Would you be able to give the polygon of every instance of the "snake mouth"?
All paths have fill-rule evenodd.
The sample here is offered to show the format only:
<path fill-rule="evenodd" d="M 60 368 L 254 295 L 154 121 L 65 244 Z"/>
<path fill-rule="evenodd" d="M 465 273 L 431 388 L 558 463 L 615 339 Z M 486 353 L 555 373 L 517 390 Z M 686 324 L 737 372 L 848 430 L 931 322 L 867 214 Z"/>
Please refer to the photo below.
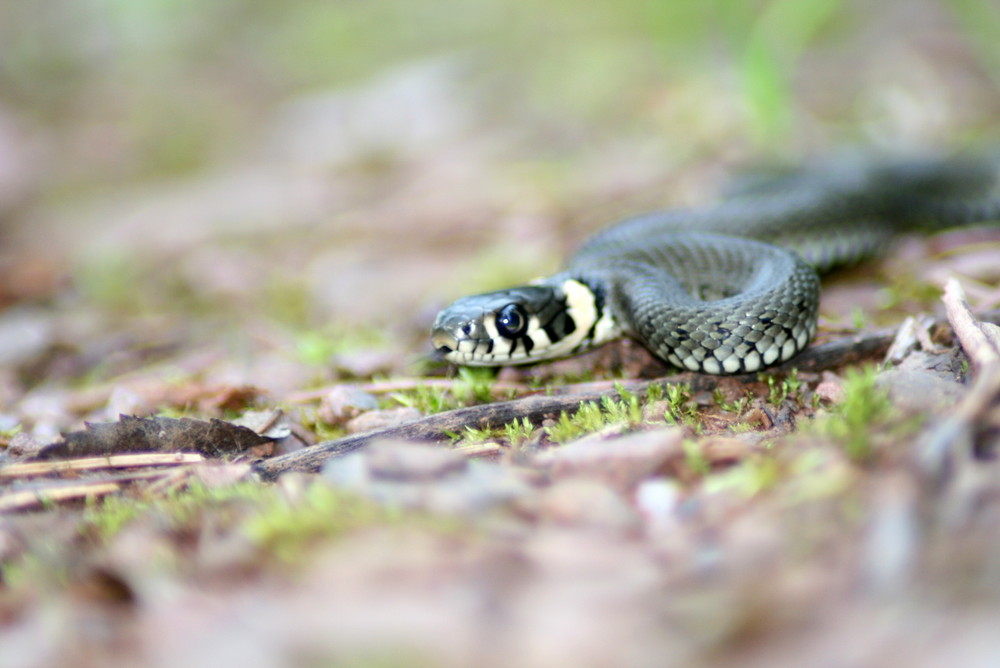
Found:
<path fill-rule="evenodd" d="M 450 354 L 456 350 L 458 345 L 458 341 L 455 336 L 447 331 L 440 329 L 432 333 L 432 342 L 436 351 L 442 355 L 446 355 Z"/>

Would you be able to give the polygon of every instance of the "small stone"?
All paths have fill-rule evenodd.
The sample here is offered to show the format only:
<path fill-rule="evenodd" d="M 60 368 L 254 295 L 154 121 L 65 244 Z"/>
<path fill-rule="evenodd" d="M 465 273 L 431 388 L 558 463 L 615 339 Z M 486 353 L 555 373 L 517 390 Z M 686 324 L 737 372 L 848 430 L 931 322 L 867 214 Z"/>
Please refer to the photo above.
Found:
<path fill-rule="evenodd" d="M 366 452 L 368 469 L 372 477 L 376 479 L 419 481 L 427 481 L 465 470 L 468 462 L 459 454 L 442 446 L 435 446 L 399 441 L 382 441 L 370 444 Z"/>
<path fill-rule="evenodd" d="M 640 525 L 640 517 L 612 488 L 595 480 L 571 479 L 558 482 L 540 493 L 537 500 L 537 513 L 540 520 L 561 525 L 582 526 L 620 531 L 629 531 L 637 529 Z"/>
<path fill-rule="evenodd" d="M 35 456 L 42 448 L 44 444 L 37 440 L 30 434 L 23 432 L 19 432 L 11 438 L 6 450 L 7 454 L 18 458 L 22 458 Z"/>
<path fill-rule="evenodd" d="M 335 487 L 350 490 L 382 504 L 456 515 L 475 515 L 530 493 L 531 487 L 510 468 L 487 462 L 471 461 L 446 448 L 414 443 L 387 441 L 373 444 L 364 450 L 329 461 L 323 468 L 323 479 Z"/>
<path fill-rule="evenodd" d="M 291 433 L 291 427 L 284 418 L 284 412 L 280 409 L 255 410 L 246 411 L 238 418 L 231 420 L 233 424 L 246 427 L 263 436 L 276 440 L 287 438 Z"/>
<path fill-rule="evenodd" d="M 560 447 L 549 449 L 532 458 L 535 465 L 545 468 L 556 478 L 579 476 L 595 478 L 611 484 L 621 491 L 629 491 L 642 480 L 654 474 L 665 466 L 670 459 L 684 456 L 682 445 L 683 433 L 680 429 L 672 427 L 652 431 L 638 432 L 615 438 L 606 438 L 599 435 L 589 436 Z"/>
<path fill-rule="evenodd" d="M 370 484 L 370 477 L 366 460 L 365 452 L 354 452 L 347 455 L 329 460 L 322 468 L 322 475 L 324 479 L 335 487 L 364 493 Z"/>
<path fill-rule="evenodd" d="M 322 398 L 318 412 L 318 416 L 321 420 L 330 424 L 341 424 L 367 411 L 373 411 L 378 409 L 378 402 L 375 396 L 356 387 L 348 385 L 338 385 L 333 388 Z"/>
<path fill-rule="evenodd" d="M 466 470 L 460 475 L 447 477 L 442 484 L 429 483 L 424 486 L 429 488 L 426 498 L 426 507 L 430 510 L 452 514 L 469 515 L 477 514 L 527 495 L 531 490 L 530 486 L 509 468 L 495 463 L 479 461 L 470 461 Z"/>
<path fill-rule="evenodd" d="M 223 488 L 237 483 L 248 478 L 251 471 L 251 465 L 245 462 L 233 463 L 222 462 L 218 463 L 213 462 L 193 468 L 193 475 L 208 488 Z"/>
<path fill-rule="evenodd" d="M 962 363 L 967 363 L 967 359 L 962 353 L 960 348 L 954 348 L 942 353 L 931 353 L 924 351 L 914 351 L 893 368 L 895 370 L 918 371 L 930 373 L 946 381 L 959 382 L 966 376 Z"/>
<path fill-rule="evenodd" d="M 710 465 L 734 464 L 742 460 L 752 451 L 750 445 L 744 440 L 737 438 L 717 436 L 700 439 L 698 444 L 701 454 Z"/>
<path fill-rule="evenodd" d="M 677 484 L 668 478 L 660 477 L 644 480 L 637 488 L 634 496 L 635 504 L 639 512 L 649 525 L 658 527 L 669 525 L 674 522 L 674 517 L 681 498 L 680 490 Z"/>
<path fill-rule="evenodd" d="M 648 403 L 643 407 L 643 420 L 649 422 L 663 421 L 666 410 L 671 406 L 669 402 L 665 400 L 662 400 Z"/>
<path fill-rule="evenodd" d="M 966 393 L 963 385 L 944 379 L 935 373 L 924 371 L 894 369 L 882 373 L 877 380 L 877 385 L 888 392 L 890 403 L 906 413 L 924 413 L 938 411 L 954 404 Z"/>
<path fill-rule="evenodd" d="M 831 373 L 824 373 L 821 382 L 815 387 L 815 393 L 821 400 L 835 404 L 843 401 L 845 394 L 842 379 Z"/>
<path fill-rule="evenodd" d="M 357 433 L 380 429 L 400 426 L 420 419 L 423 415 L 418 409 L 411 407 L 398 407 L 400 408 L 372 411 L 361 414 L 347 422 L 346 428 L 349 433 Z"/>

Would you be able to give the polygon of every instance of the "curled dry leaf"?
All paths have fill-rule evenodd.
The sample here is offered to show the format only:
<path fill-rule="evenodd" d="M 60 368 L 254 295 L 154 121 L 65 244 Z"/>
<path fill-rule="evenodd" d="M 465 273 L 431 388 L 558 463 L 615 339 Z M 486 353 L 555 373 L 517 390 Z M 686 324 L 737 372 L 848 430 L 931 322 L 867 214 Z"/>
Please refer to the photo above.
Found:
<path fill-rule="evenodd" d="M 48 459 L 129 452 L 163 452 L 192 451 L 216 457 L 246 453 L 263 456 L 273 447 L 273 440 L 259 434 L 248 428 L 217 419 L 205 421 L 188 418 L 179 419 L 162 417 L 143 418 L 123 415 L 117 423 L 88 423 L 85 429 L 66 434 L 63 439 L 42 448 L 38 454 L 38 459 Z"/>

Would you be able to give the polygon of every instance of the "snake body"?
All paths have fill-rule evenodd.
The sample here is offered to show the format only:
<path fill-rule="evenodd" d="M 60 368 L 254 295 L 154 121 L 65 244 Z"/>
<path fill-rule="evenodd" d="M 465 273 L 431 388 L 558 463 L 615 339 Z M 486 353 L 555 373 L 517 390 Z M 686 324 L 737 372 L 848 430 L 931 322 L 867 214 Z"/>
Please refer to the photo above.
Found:
<path fill-rule="evenodd" d="M 746 182 L 717 204 L 699 209 L 655 212 L 623 220 L 592 236 L 568 261 L 563 271 L 525 286 L 462 298 L 440 313 L 433 326 L 432 340 L 439 353 L 456 364 L 487 366 L 530 363 L 576 354 L 622 335 L 633 337 L 658 357 L 678 367 L 713 374 L 752 372 L 790 359 L 807 346 L 816 329 L 820 287 L 818 272 L 879 253 L 896 233 L 910 229 L 937 228 L 1000 219 L 1000 198 L 996 193 L 999 166 L 993 160 L 967 158 L 879 162 L 840 161 Z"/>

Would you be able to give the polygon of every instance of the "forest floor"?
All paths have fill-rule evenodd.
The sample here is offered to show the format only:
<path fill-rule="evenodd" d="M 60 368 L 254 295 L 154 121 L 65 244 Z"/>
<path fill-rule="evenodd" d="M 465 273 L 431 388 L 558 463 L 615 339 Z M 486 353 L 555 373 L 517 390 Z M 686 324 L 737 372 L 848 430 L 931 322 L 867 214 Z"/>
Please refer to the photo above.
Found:
<path fill-rule="evenodd" d="M 636 211 L 711 202 L 739 167 L 835 152 L 846 142 L 883 152 L 901 145 L 941 149 L 999 134 L 1000 94 L 964 39 L 929 20 L 886 42 L 880 30 L 912 5 L 885 11 L 847 47 L 803 60 L 809 76 L 794 92 L 809 101 L 791 146 L 768 154 L 746 137 L 738 94 L 694 76 L 630 89 L 619 110 L 572 117 L 520 99 L 495 69 L 483 74 L 466 54 L 411 60 L 346 88 L 296 95 L 253 118 L 227 118 L 241 139 L 193 162 L 172 152 L 201 131 L 182 113 L 153 152 L 172 167 L 144 172 L 149 145 L 103 121 L 110 86 L 83 98 L 55 132 L 0 104 L 0 667 L 142 665 L 657 666 L 994 666 L 1000 648 L 1000 335 L 1000 241 L 996 225 L 900 237 L 883 257 L 825 276 L 818 339 L 802 357 L 765 373 L 725 378 L 675 372 L 626 340 L 576 358 L 528 368 L 457 370 L 432 361 L 427 333 L 437 311 L 458 296 L 517 283 L 552 270 L 588 232 Z M 846 141 L 830 93 L 874 46 L 882 56 L 855 98 L 872 113 Z M 253 110 L 236 76 L 226 94 Z"/>

